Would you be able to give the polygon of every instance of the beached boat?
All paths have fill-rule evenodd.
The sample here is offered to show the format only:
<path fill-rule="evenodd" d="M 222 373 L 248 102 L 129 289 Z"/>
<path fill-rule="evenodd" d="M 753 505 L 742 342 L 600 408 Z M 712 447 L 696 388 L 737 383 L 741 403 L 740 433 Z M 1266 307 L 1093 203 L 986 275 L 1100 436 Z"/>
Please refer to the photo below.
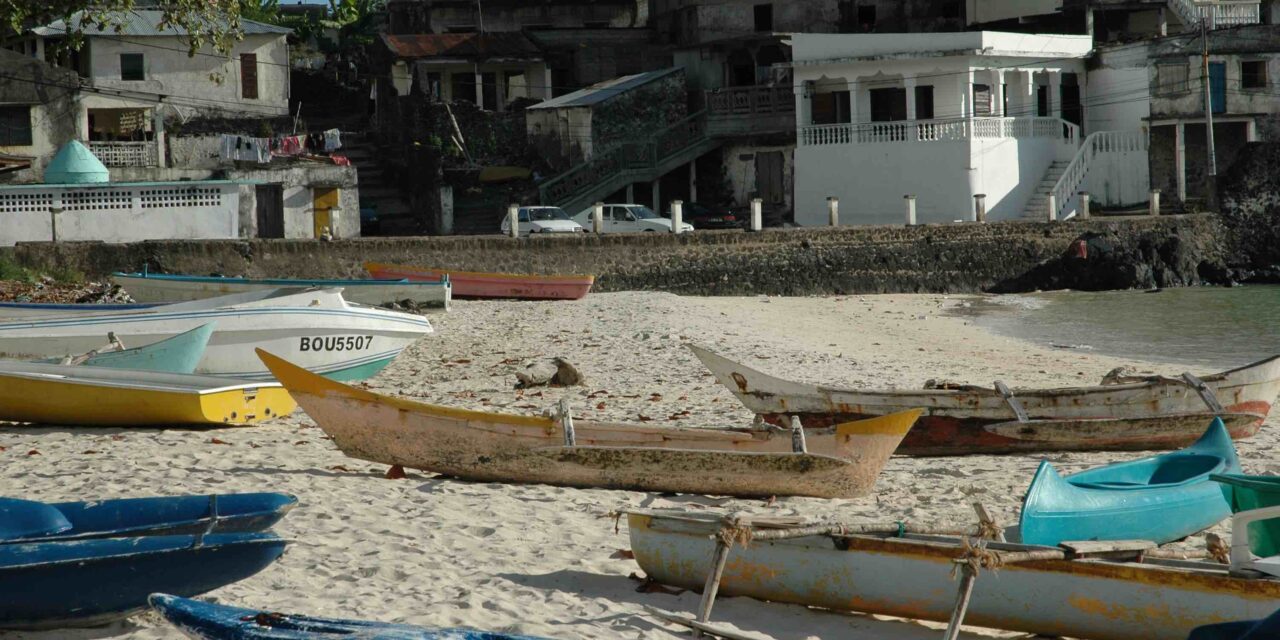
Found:
<path fill-rule="evenodd" d="M 111 303 L 42 303 L 0 302 L 0 320 L 11 320 L 29 318 L 36 318 L 69 314 L 96 314 L 108 312 L 135 312 L 159 306 L 155 303 Z"/>
<path fill-rule="evenodd" d="M 1210 477 L 1221 486 L 1231 512 L 1238 513 L 1280 508 L 1280 477 L 1274 476 L 1244 475 L 1237 472 L 1231 473 L 1214 474 Z M 1248 524 L 1249 539 L 1254 553 L 1261 557 L 1271 557 L 1280 556 L 1280 518 L 1253 521 Z"/>
<path fill-rule="evenodd" d="M 748 408 L 772 423 L 781 424 L 795 415 L 809 428 L 890 413 L 912 407 L 924 407 L 925 413 L 896 453 L 908 455 L 988 454 L 1039 451 L 1130 450 L 1172 449 L 1189 445 L 1203 433 L 1205 423 L 1221 416 L 1233 438 L 1245 438 L 1256 434 L 1280 391 L 1280 355 L 1208 377 L 1184 379 L 1158 377 L 1120 384 L 1055 389 L 1011 390 L 999 383 L 994 389 L 974 386 L 955 389 L 900 390 L 859 390 L 795 382 L 771 376 L 696 346 L 689 347 L 722 384 Z"/>
<path fill-rule="evenodd" d="M 412 625 L 374 622 L 361 620 L 324 618 L 280 613 L 268 610 L 233 607 L 157 593 L 150 596 L 150 606 L 190 638 L 208 640 L 296 640 L 357 639 L 380 640 L 541 640 L 531 636 L 473 630 L 464 628 L 433 629 Z"/>
<path fill-rule="evenodd" d="M 375 263 L 364 263 L 364 268 L 373 278 L 382 279 L 406 278 L 413 282 L 438 281 L 447 277 L 452 284 L 454 296 L 461 298 L 509 298 L 539 300 L 565 299 L 574 300 L 584 297 L 594 284 L 594 275 L 548 275 L 475 272 Z"/>
<path fill-rule="evenodd" d="M 145 609 L 148 595 L 157 591 L 189 596 L 198 595 L 244 579 L 263 570 L 284 553 L 287 541 L 270 533 L 230 533 L 226 534 L 158 536 L 46 542 L 0 545 L 0 629 L 45 629 L 101 625 Z"/>
<path fill-rule="evenodd" d="M 107 333 L 112 332 L 128 346 L 145 346 L 213 321 L 218 323 L 195 372 L 252 379 L 269 379 L 270 375 L 252 350 L 259 345 L 285 355 L 311 370 L 336 379 L 350 380 L 371 377 L 417 339 L 433 330 L 429 321 L 420 316 L 345 302 L 339 289 L 278 289 L 172 304 L 134 312 L 112 312 L 88 315 L 78 314 L 0 322 L 0 354 L 16 359 L 59 358 L 100 347 Z"/>
<path fill-rule="evenodd" d="M 0 498 L 0 543 L 28 542 L 81 539 L 262 531 L 274 525 L 298 504 L 295 496 L 282 493 L 239 493 L 233 494 L 195 495 L 87 501 L 83 502 L 46 503 L 12 498 Z"/>
<path fill-rule="evenodd" d="M 116 350 L 96 349 L 84 354 L 62 358 L 52 358 L 36 361 L 49 364 L 75 364 L 87 366 L 187 374 L 193 373 L 201 360 L 216 323 L 211 322 L 191 330 L 145 346 Z"/>
<path fill-rule="evenodd" d="M 52 424 L 99 426 L 145 426 L 250 424 L 289 414 L 297 406 L 289 394 L 277 383 L 192 375 L 91 367 L 0 361 L 0 420 Z"/>
<path fill-rule="evenodd" d="M 344 300 L 374 306 L 405 305 L 420 310 L 432 310 L 447 311 L 451 297 L 451 285 L 447 277 L 439 280 L 410 282 L 407 278 L 393 279 L 255 279 L 250 278 L 118 272 L 112 275 L 113 280 L 138 302 L 175 302 L 197 300 L 236 293 L 294 287 L 342 288 Z"/>
<path fill-rule="evenodd" d="M 1221 420 L 1215 418 L 1203 435 L 1195 444 L 1183 450 L 1101 467 L 1062 477 L 1048 461 L 1042 461 L 1026 493 L 1019 523 L 1020 541 L 1028 544 L 1056 545 L 1063 541 L 1106 540 L 1149 540 L 1161 544 L 1183 538 L 1207 528 L 1229 517 L 1231 510 L 1218 485 L 1210 479 L 1211 474 L 1239 473 L 1240 467 L 1233 444 Z"/>
<path fill-rule="evenodd" d="M 993 552 L 1005 565 L 994 573 L 983 572 L 974 582 L 964 623 L 1027 633 L 1097 640 L 1184 640 L 1193 628 L 1211 623 L 1262 618 L 1280 607 L 1280 580 L 1233 577 L 1225 564 L 1148 558 L 1116 559 L 1116 552 L 1066 560 L 1069 551 L 1052 547 L 990 542 L 983 553 Z M 729 547 L 719 586 L 719 594 L 840 610 L 945 622 L 950 620 L 957 601 L 956 560 L 967 556 L 967 538 L 906 533 L 842 534 L 838 524 L 824 523 L 821 534 L 805 535 L 804 522 L 791 539 L 766 539 L 777 529 L 738 521 L 729 526 L 730 538 L 748 542 Z M 722 517 L 704 512 L 635 511 L 627 513 L 631 550 L 647 577 L 662 584 L 689 589 L 702 589 L 717 558 L 717 534 L 726 525 Z M 1014 561 L 1015 554 L 1025 554 L 1027 561 Z"/>
<path fill-rule="evenodd" d="M 775 429 L 748 430 L 652 427 L 569 419 L 513 415 L 448 408 L 383 395 L 333 382 L 259 349 L 264 362 L 310 416 L 346 455 L 371 461 L 420 469 L 472 480 L 539 483 L 568 486 L 747 496 L 798 495 L 821 497 L 853 497 L 868 493 L 895 448 L 920 413 L 916 410 L 848 424 L 807 436 L 806 445 L 798 447 L 795 432 Z"/>

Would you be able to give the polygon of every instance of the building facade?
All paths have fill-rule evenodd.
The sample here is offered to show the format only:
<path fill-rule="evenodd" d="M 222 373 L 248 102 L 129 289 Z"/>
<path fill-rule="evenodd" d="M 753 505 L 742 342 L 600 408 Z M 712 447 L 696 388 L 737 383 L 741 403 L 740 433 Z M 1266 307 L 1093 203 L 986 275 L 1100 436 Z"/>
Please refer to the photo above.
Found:
<path fill-rule="evenodd" d="M 796 223 L 808 225 L 826 224 L 826 198 L 839 198 L 843 224 L 902 223 L 905 195 L 916 196 L 919 222 L 948 222 L 972 218 L 974 195 L 984 194 L 988 220 L 1028 218 L 1045 208 L 1037 202 L 1076 155 L 1081 140 L 1086 88 L 1085 61 L 1093 45 L 1086 36 L 1043 36 L 990 32 L 939 34 L 870 34 L 857 37 L 797 34 L 792 37 L 797 126 L 795 165 Z"/>

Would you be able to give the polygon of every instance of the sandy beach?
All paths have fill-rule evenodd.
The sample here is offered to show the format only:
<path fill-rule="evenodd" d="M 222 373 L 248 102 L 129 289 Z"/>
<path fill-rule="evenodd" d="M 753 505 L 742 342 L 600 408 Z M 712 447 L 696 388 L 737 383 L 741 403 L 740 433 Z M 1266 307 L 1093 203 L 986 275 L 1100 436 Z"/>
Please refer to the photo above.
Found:
<path fill-rule="evenodd" d="M 740 510 L 861 521 L 895 519 L 954 524 L 972 524 L 971 500 L 981 500 L 1001 524 L 1015 524 L 1019 500 L 1042 454 L 892 459 L 872 495 L 858 500 L 780 499 L 774 503 L 698 496 L 657 496 L 630 492 L 464 482 L 411 471 L 407 479 L 385 479 L 386 466 L 346 458 L 300 410 L 290 417 L 260 426 L 206 431 L 0 426 L 1 495 L 51 501 L 237 491 L 283 491 L 297 495 L 301 504 L 275 530 L 295 542 L 279 562 L 256 576 L 208 595 L 220 602 L 290 612 L 524 633 L 562 639 L 688 637 L 682 630 L 644 615 L 643 605 L 692 612 L 698 595 L 637 592 L 639 567 L 618 551 L 629 548 L 625 522 L 617 534 L 608 512 L 621 506 Z M 1092 384 L 1118 365 L 1175 374 L 1181 369 L 1069 349 L 1053 349 L 991 334 L 954 311 L 974 301 L 965 296 L 901 295 L 798 298 L 685 298 L 663 293 L 593 294 L 578 302 L 455 302 L 452 313 L 430 316 L 437 329 L 367 384 L 376 391 L 459 407 L 536 414 L 567 395 L 579 416 L 686 426 L 747 425 L 753 416 L 719 385 L 683 345 L 693 341 L 771 373 L 801 380 L 855 386 L 918 388 L 931 377 L 988 385 L 996 378 L 1021 387 Z M 815 638 L 934 639 L 942 626 L 726 598 L 717 603 L 714 620 L 786 640 Z M 176 638 L 177 633 L 150 613 L 100 629 L 2 634 L 6 638 Z M 514 374 L 529 360 L 555 356 L 567 358 L 587 377 L 584 386 L 516 391 Z M 1274 415 L 1258 436 L 1237 444 L 1246 473 L 1280 473 L 1273 451 L 1278 440 Z M 1065 471 L 1138 457 L 1142 453 L 1071 453 L 1046 456 Z M 1203 549 L 1199 535 L 1182 544 Z"/>

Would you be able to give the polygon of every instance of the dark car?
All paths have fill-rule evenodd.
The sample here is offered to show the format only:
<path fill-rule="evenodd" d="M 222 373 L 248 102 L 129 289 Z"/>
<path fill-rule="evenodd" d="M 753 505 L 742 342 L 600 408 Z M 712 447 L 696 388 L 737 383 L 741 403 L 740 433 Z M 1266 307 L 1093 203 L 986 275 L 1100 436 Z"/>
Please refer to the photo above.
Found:
<path fill-rule="evenodd" d="M 696 229 L 739 229 L 743 228 L 745 221 L 742 217 L 736 214 L 726 207 L 720 206 L 709 206 L 694 202 L 683 203 L 682 212 L 682 218 L 683 222 L 690 224 Z M 671 218 L 671 211 L 667 210 L 666 217 Z"/>

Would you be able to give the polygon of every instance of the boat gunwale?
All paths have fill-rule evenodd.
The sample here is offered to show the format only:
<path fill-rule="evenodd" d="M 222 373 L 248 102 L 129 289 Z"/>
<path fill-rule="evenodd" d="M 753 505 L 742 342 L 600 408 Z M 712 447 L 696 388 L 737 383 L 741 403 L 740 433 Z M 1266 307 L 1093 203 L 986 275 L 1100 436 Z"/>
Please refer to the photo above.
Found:
<path fill-rule="evenodd" d="M 153 540 L 164 538 L 187 538 L 185 542 L 171 546 L 84 557 L 67 558 L 56 560 L 32 561 L 19 564 L 0 564 L 0 575 L 9 570 L 27 569 L 35 567 L 55 567 L 68 564 L 76 564 L 106 560 L 116 560 L 183 551 L 217 550 L 223 547 L 238 546 L 274 546 L 282 543 L 286 546 L 295 543 L 295 539 L 282 537 L 272 532 L 229 532 L 208 534 L 203 537 L 200 546 L 193 546 L 194 540 L 201 537 L 195 534 L 181 534 L 166 536 L 131 536 L 123 538 L 92 538 L 67 540 L 19 541 L 9 544 L 0 544 L 0 549 L 7 547 L 15 548 L 26 545 L 87 545 L 104 542 L 136 540 L 142 538 Z M 218 536 L 234 536 L 233 540 L 210 540 Z"/>
<path fill-rule="evenodd" d="M 474 281 L 493 282 L 505 279 L 514 280 L 565 280 L 565 282 L 548 282 L 548 284 L 594 284 L 596 275 L 590 274 L 525 274 L 501 272 L 490 272 L 468 271 L 374 262 L 365 262 L 361 265 L 368 272 L 372 274 L 372 268 L 384 271 L 403 271 L 425 275 L 440 275 L 454 280 L 469 279 Z"/>
<path fill-rule="evenodd" d="M 449 287 L 449 279 L 439 281 L 413 280 L 408 278 L 386 279 L 367 278 L 363 279 L 300 279 L 278 278 L 253 278 L 233 276 L 200 276 L 173 274 L 150 274 L 115 272 L 110 277 L 157 282 L 184 282 L 204 284 L 226 283 L 277 287 L 282 288 L 310 287 L 321 288 L 336 288 L 376 286 Z M 141 303 L 145 304 L 166 304 L 164 303 Z"/>

